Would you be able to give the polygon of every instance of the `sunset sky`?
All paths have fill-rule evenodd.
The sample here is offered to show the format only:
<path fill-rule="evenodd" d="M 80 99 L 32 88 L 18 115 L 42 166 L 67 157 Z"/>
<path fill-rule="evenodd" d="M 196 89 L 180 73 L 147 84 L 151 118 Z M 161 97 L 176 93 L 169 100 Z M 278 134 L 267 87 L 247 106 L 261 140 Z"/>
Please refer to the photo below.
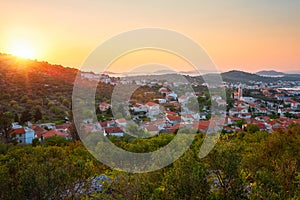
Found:
<path fill-rule="evenodd" d="M 31 53 L 30 57 L 66 66 L 79 68 L 84 61 L 93 50 L 104 41 L 117 34 L 134 29 L 148 27 L 157 27 L 174 30 L 191 38 L 205 49 L 221 71 L 227 71 L 233 69 L 255 72 L 264 69 L 272 69 L 280 71 L 300 70 L 300 0 L 213 0 L 208 1 L 204 0 L 154 0 L 150 1 L 136 0 L 91 0 L 87 1 L 79 0 L 68 0 L 64 1 L 56 0 L 47 1 L 27 0 L 12 0 L 8 1 L 1 1 L 0 24 L 0 53 L 14 53 L 19 46 L 26 47 Z M 179 70 L 184 64 L 169 56 L 152 53 L 158 63 L 160 55 L 162 60 L 173 59 L 166 63 L 177 65 Z M 131 58 L 124 59 L 113 69 L 122 71 L 124 65 L 132 65 Z M 150 62 L 148 53 L 144 53 L 145 61 Z M 143 59 L 143 52 L 137 56 Z"/>

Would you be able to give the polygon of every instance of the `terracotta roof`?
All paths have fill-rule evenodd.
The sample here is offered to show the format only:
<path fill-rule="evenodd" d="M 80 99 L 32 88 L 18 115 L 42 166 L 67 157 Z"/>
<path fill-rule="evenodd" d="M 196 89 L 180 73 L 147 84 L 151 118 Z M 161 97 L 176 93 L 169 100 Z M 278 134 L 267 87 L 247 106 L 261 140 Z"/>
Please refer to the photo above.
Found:
<path fill-rule="evenodd" d="M 266 121 L 270 120 L 270 117 L 268 116 L 263 116 L 262 118 Z"/>
<path fill-rule="evenodd" d="M 152 131 L 158 131 L 158 129 L 159 131 L 158 126 L 154 125 L 147 125 L 149 126 L 145 126 L 145 128 L 146 130 L 151 132 Z"/>
<path fill-rule="evenodd" d="M 176 124 L 176 125 L 165 128 L 171 133 L 174 133 L 175 131 L 175 130 L 179 129 L 181 125 L 180 124 Z"/>
<path fill-rule="evenodd" d="M 181 121 L 181 117 L 179 116 L 167 115 L 167 118 L 171 121 Z"/>
<path fill-rule="evenodd" d="M 34 130 L 36 135 L 38 136 L 36 137 L 39 137 L 43 134 L 47 132 L 48 131 L 43 128 L 38 126 L 33 126 L 30 128 Z"/>
<path fill-rule="evenodd" d="M 134 106 L 138 108 L 142 106 L 143 106 L 143 104 L 137 103 L 136 102 Z"/>
<path fill-rule="evenodd" d="M 126 123 L 126 119 L 125 118 L 122 118 L 115 120 L 119 123 Z"/>
<path fill-rule="evenodd" d="M 117 127 L 107 127 L 106 129 L 105 127 L 105 132 L 109 134 L 112 133 L 122 133 L 120 132 L 124 133 L 124 132 L 121 128 Z"/>
<path fill-rule="evenodd" d="M 59 129 L 68 129 L 70 126 L 70 124 L 67 124 L 66 123 L 62 124 L 56 125 L 56 128 Z"/>
<path fill-rule="evenodd" d="M 194 123 L 192 127 L 198 130 L 205 131 L 206 131 L 210 124 L 210 121 L 199 120 L 201 121 Z"/>
<path fill-rule="evenodd" d="M 153 102 L 149 102 L 145 104 L 148 106 L 155 106 L 159 104 Z"/>
<path fill-rule="evenodd" d="M 177 113 L 170 111 L 166 111 L 168 110 L 164 111 L 167 115 L 171 115 L 176 116 L 177 114 Z"/>
<path fill-rule="evenodd" d="M 18 135 L 21 134 L 25 134 L 25 129 L 23 128 L 18 128 L 16 129 L 12 129 L 9 133 L 9 135 L 13 135 L 14 134 Z"/>
<path fill-rule="evenodd" d="M 50 130 L 48 131 L 42 135 L 45 139 L 46 138 L 56 136 L 65 137 L 69 135 L 66 133 L 61 132 L 53 130 Z"/>

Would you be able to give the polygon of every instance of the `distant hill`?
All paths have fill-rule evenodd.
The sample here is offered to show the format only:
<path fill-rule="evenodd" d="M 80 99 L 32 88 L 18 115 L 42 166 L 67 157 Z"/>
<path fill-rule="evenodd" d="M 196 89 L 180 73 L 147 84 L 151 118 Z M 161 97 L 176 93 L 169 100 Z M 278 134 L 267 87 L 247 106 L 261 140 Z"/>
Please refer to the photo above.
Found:
<path fill-rule="evenodd" d="M 281 77 L 285 76 L 285 73 L 280 72 L 273 70 L 264 70 L 262 71 L 256 72 L 257 75 L 267 77 Z"/>
<path fill-rule="evenodd" d="M 246 72 L 235 70 L 231 70 L 233 71 L 226 72 L 221 74 L 222 77 L 224 81 L 231 82 L 241 82 L 258 81 L 266 81 L 270 82 L 275 80 L 273 78 L 267 79 L 263 77 L 258 75 Z"/>
<path fill-rule="evenodd" d="M 251 81 L 265 82 L 267 83 L 277 81 L 279 80 L 284 81 L 299 81 L 300 79 L 300 74 L 284 74 L 283 72 L 283 75 L 279 77 L 274 77 L 270 76 L 268 77 L 241 71 L 235 70 L 227 72 L 221 74 L 222 77 L 224 81 L 231 82 L 240 82 L 245 83 Z"/>
<path fill-rule="evenodd" d="M 284 71 L 284 73 L 289 74 L 300 74 L 300 70 L 291 70 L 287 71 Z"/>

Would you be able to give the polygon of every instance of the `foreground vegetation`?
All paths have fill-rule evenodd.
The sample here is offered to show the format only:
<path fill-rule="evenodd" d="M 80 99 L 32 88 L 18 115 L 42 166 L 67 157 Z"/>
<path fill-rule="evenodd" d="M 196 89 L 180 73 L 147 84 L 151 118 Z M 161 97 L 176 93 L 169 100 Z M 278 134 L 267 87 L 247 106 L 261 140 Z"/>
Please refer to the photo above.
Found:
<path fill-rule="evenodd" d="M 6 144 L 0 144 L 0 199 L 60 199 L 64 198 L 99 199 L 298 199 L 300 195 L 300 124 L 292 124 L 288 130 L 270 134 L 265 132 L 230 134 L 223 135 L 211 153 L 203 159 L 199 159 L 198 155 L 201 144 L 204 138 L 202 134 L 198 134 L 190 148 L 182 157 L 169 166 L 154 172 L 138 174 L 131 174 L 111 169 L 94 159 L 80 142 L 70 142 L 63 139 L 54 137 L 47 140 L 42 143 L 36 142 L 32 145 L 25 146 Z M 173 135 L 161 135 L 150 139 L 110 138 L 117 146 L 136 152 L 143 152 L 152 151 L 165 145 L 172 140 Z M 86 181 L 85 187 L 89 187 L 88 179 L 103 174 L 111 179 L 101 184 L 103 189 L 101 193 L 88 194 L 84 193 L 80 194 L 74 185 L 79 182 Z"/>

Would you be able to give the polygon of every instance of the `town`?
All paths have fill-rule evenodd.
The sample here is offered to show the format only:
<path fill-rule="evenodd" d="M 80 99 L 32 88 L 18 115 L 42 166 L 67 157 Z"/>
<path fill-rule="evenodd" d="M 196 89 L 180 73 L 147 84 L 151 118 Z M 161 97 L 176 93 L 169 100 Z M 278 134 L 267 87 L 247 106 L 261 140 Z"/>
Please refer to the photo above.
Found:
<path fill-rule="evenodd" d="M 131 130 L 138 130 L 145 134 L 153 135 L 164 134 L 172 134 L 177 132 L 180 127 L 187 126 L 199 132 L 206 133 L 210 126 L 218 125 L 222 125 L 222 133 L 232 133 L 245 131 L 249 125 L 253 131 L 266 131 L 270 133 L 282 129 L 287 129 L 291 123 L 300 123 L 300 81 L 280 81 L 268 83 L 252 81 L 245 83 L 237 83 L 223 82 L 222 87 L 225 89 L 227 98 L 225 99 L 217 95 L 210 96 L 207 84 L 194 82 L 192 84 L 193 88 L 202 88 L 203 91 L 198 90 L 193 92 L 187 92 L 181 95 L 177 94 L 168 88 L 181 87 L 187 83 L 140 79 L 142 80 L 132 80 L 132 78 L 116 78 L 105 75 L 96 75 L 92 73 L 82 73 L 81 76 L 88 80 L 94 80 L 99 79 L 101 83 L 115 86 L 116 84 L 125 85 L 133 84 L 139 87 L 152 88 L 151 92 L 146 92 L 138 95 L 145 99 L 150 100 L 146 102 L 140 102 L 136 99 L 131 99 L 126 103 L 130 111 L 123 115 L 120 113 L 111 114 L 113 109 L 110 101 L 102 102 L 98 102 L 97 107 L 97 112 L 98 122 L 94 122 L 88 118 L 81 123 L 81 127 L 85 129 L 85 132 L 95 132 L 100 131 L 107 136 L 123 136 Z M 47 137 L 58 136 L 71 139 L 68 133 L 68 129 L 70 125 L 67 118 L 65 123 L 58 125 L 54 123 L 48 123 L 32 124 L 28 121 L 27 126 L 21 126 L 14 122 L 9 135 L 13 135 L 18 143 L 31 143 L 35 137 L 40 141 Z M 210 109 L 212 105 L 224 108 L 224 121 L 215 119 Z M 195 106 L 200 109 L 195 110 Z"/>

